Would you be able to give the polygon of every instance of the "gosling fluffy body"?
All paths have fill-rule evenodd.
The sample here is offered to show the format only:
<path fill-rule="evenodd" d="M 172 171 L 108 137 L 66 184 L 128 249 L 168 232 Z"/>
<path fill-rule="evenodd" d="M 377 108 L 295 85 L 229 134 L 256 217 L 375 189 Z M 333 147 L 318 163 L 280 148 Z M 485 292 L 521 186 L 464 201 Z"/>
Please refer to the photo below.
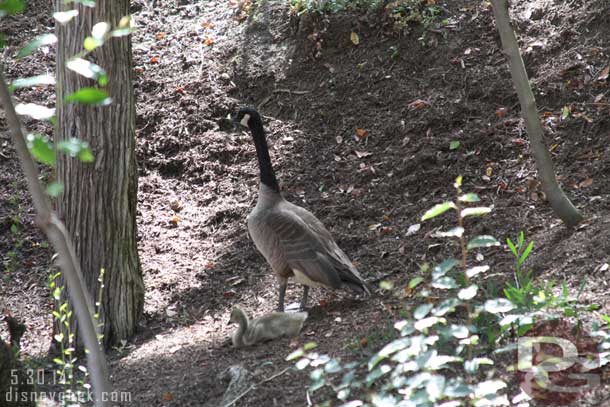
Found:
<path fill-rule="evenodd" d="M 271 340 L 283 337 L 294 337 L 298 335 L 308 315 L 306 312 L 290 313 L 277 312 L 264 315 L 251 321 L 243 310 L 236 306 L 232 311 L 230 318 L 230 322 L 239 324 L 238 329 L 232 334 L 232 342 L 234 347 L 240 347 L 252 345 L 259 342 Z"/>
<path fill-rule="evenodd" d="M 370 291 L 356 268 L 344 252 L 340 249 L 327 229 L 311 212 L 285 200 L 282 195 L 270 159 L 265 133 L 259 113 L 253 108 L 242 108 L 234 119 L 250 129 L 256 149 L 260 172 L 260 183 L 258 200 L 247 221 L 249 233 L 257 248 L 271 266 L 279 282 L 279 293 L 278 310 L 283 312 L 285 294 L 288 278 L 293 278 L 304 286 L 303 297 L 300 305 L 302 311 L 306 305 L 309 287 L 323 287 L 332 289 L 349 288 L 361 294 L 370 295 Z"/>

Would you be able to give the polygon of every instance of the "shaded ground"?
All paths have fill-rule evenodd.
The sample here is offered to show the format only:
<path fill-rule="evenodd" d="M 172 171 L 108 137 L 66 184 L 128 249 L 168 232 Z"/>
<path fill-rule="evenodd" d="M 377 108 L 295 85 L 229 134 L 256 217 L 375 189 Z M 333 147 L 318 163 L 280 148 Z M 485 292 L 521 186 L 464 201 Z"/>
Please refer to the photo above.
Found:
<path fill-rule="evenodd" d="M 585 301 L 599 302 L 608 311 L 608 285 L 603 264 L 608 262 L 609 107 L 607 98 L 610 25 L 602 2 L 513 2 L 512 11 L 562 187 L 589 219 L 575 231 L 566 231 L 543 200 L 514 93 L 495 30 L 491 9 L 484 4 L 456 1 L 443 5 L 449 24 L 443 28 L 414 26 L 412 32 L 397 35 L 386 12 L 296 18 L 284 4 L 227 6 L 223 1 L 177 5 L 161 1 L 151 8 L 148 3 L 134 1 L 133 10 L 141 28 L 134 38 L 139 172 L 139 246 L 147 290 L 142 334 L 111 355 L 114 385 L 132 394 L 132 406 L 217 406 L 227 385 L 217 375 L 232 364 L 243 363 L 260 381 L 290 366 L 283 358 L 296 346 L 287 340 L 237 351 L 221 345 L 233 328 L 226 326 L 231 306 L 238 303 L 256 316 L 274 309 L 277 294 L 274 278 L 247 236 L 244 219 L 255 202 L 258 183 L 254 149 L 247 134 L 236 135 L 221 131 L 222 120 L 239 105 L 256 105 L 264 115 L 274 162 L 286 198 L 315 212 L 368 279 L 393 278 L 399 286 L 418 272 L 417 263 L 441 260 L 455 251 L 429 236 L 444 224 L 435 220 L 410 237 L 406 233 L 427 208 L 453 194 L 451 185 L 457 174 L 465 175 L 465 189 L 478 192 L 494 213 L 469 225 L 471 234 L 490 233 L 502 240 L 522 230 L 537 243 L 530 264 L 542 279 L 566 281 L 574 291 L 586 277 Z M 7 133 L 0 134 L 0 253 L 3 263 L 0 305 L 28 322 L 23 354 L 37 358 L 44 356 L 50 340 L 49 297 L 44 287 L 50 253 L 33 227 L 32 211 Z M 313 307 L 300 341 L 318 341 L 321 351 L 349 358 L 372 352 L 392 335 L 391 321 L 405 305 L 386 296 L 363 303 L 340 295 L 330 299 L 320 291 L 313 293 Z M 289 371 L 251 392 L 238 403 L 244 406 L 305 405 L 307 383 L 303 375 Z M 28 10 L 28 19 L 9 23 L 9 56 L 33 34 L 51 30 L 42 1 Z M 8 61 L 8 77 L 37 75 L 53 68 L 53 48 L 20 62 Z M 491 286 L 511 275 L 511 259 L 505 249 L 483 252 L 492 268 L 487 284 Z M 54 105 L 51 91 L 31 90 L 17 91 L 18 100 Z M 292 286 L 287 302 L 296 301 L 302 291 Z M 349 41 L 352 30 L 360 36 L 358 46 Z M 50 135 L 50 128 L 36 124 L 36 130 Z M 359 128 L 368 131 L 365 139 L 355 136 Z M 450 141 L 460 141 L 459 149 L 450 150 Z M 561 119 L 565 105 L 570 115 Z M 314 403 L 324 399 L 311 394 Z M 425 34 L 425 48 L 418 38 Z"/>

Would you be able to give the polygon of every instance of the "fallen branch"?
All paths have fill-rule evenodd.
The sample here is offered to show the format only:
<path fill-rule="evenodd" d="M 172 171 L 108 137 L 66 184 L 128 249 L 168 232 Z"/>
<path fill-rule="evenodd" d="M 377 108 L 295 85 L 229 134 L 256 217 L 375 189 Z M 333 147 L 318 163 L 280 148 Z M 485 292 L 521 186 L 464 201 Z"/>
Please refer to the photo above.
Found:
<path fill-rule="evenodd" d="M 225 404 L 222 404 L 222 407 L 229 407 L 233 405 L 239 400 L 249 393 L 251 391 L 255 389 L 259 386 L 276 378 L 282 375 L 292 368 L 293 367 L 287 367 L 281 371 L 261 381 L 260 382 L 249 386 L 247 390 L 244 391 L 236 397 L 231 401 Z"/>
<path fill-rule="evenodd" d="M 84 344 L 87 350 L 88 370 L 91 376 L 95 397 L 95 405 L 101 407 L 109 405 L 103 400 L 110 398 L 111 387 L 108 378 L 105 357 L 98 343 L 97 331 L 93 320 L 94 310 L 91 299 L 86 291 L 79 263 L 67 231 L 62 223 L 51 209 L 51 205 L 39 180 L 38 171 L 27 147 L 19 119 L 16 113 L 4 76 L 2 63 L 0 61 L 0 102 L 4 108 L 13 143 L 17 152 L 22 170 L 23 170 L 37 215 L 36 223 L 45 234 L 59 255 L 59 262 L 76 315 Z"/>

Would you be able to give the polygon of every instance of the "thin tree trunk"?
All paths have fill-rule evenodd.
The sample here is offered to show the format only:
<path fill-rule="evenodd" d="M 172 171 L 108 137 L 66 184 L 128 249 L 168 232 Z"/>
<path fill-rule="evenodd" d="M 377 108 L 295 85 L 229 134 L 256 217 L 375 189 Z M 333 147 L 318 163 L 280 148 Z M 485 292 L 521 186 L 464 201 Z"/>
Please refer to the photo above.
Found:
<path fill-rule="evenodd" d="M 108 405 L 101 396 L 110 394 L 111 388 L 108 380 L 106 359 L 98 344 L 95 326 L 93 320 L 93 306 L 90 298 L 85 290 L 81 271 L 68 234 L 64 226 L 52 210 L 50 204 L 39 180 L 38 171 L 28 150 L 18 117 L 15 111 L 3 73 L 3 67 L 0 62 L 0 102 L 5 109 L 7 121 L 10 127 L 12 140 L 19 157 L 20 164 L 25 175 L 28 186 L 37 215 L 37 224 L 46 235 L 59 255 L 59 264 L 67 283 L 67 289 L 74 307 L 76 317 L 79 321 L 83 343 L 87 349 L 88 367 L 91 377 L 96 398 L 95 405 L 101 407 Z"/>
<path fill-rule="evenodd" d="M 137 171 L 135 156 L 135 106 L 132 82 L 131 36 L 112 38 L 86 58 L 106 69 L 110 81 L 106 88 L 113 102 L 108 106 L 97 106 L 61 103 L 65 96 L 83 87 L 94 86 L 94 82 L 64 67 L 72 56 L 82 51 L 84 38 L 91 34 L 91 27 L 98 22 L 108 22 L 115 28 L 122 17 L 129 14 L 129 0 L 98 0 L 94 8 L 85 7 L 75 3 L 65 4 L 64 0 L 56 0 L 56 12 L 76 7 L 80 15 L 65 25 L 57 25 L 58 46 L 57 61 L 57 112 L 56 141 L 75 137 L 88 141 L 95 157 L 95 163 L 85 163 L 59 154 L 57 161 L 57 177 L 65 189 L 58 202 L 58 211 L 74 239 L 76 254 L 80 258 L 85 282 L 91 295 L 97 299 L 99 271 L 105 269 L 105 290 L 102 297 L 101 315 L 105 345 L 115 344 L 134 335 L 143 307 L 144 289 L 136 242 Z"/>
<path fill-rule="evenodd" d="M 556 215 L 569 227 L 577 225 L 583 218 L 579 211 L 575 208 L 559 186 L 556 177 L 552 160 L 543 139 L 544 132 L 538 115 L 534 96 L 530 86 L 529 81 L 520 52 L 514 30 L 510 24 L 507 0 L 492 0 L 494 13 L 497 26 L 505 52 L 509 59 L 510 72 L 518 95 L 530 142 L 530 147 L 535 159 L 539 177 L 544 191 L 548 200 Z"/>

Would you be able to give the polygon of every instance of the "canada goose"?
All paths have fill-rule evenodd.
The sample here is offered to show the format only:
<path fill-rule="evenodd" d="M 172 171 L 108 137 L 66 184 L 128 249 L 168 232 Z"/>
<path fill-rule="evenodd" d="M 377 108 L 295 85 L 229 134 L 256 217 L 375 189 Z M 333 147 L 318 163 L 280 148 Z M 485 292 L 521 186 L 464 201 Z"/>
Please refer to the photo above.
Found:
<path fill-rule="evenodd" d="M 345 286 L 363 294 L 370 295 L 370 290 L 351 261 L 335 242 L 330 233 L 318 219 L 309 211 L 285 200 L 282 196 L 270 159 L 265 133 L 259 113 L 254 108 L 241 108 L 234 120 L 250 129 L 256 149 L 260 171 L 260 181 L 258 202 L 247 218 L 248 230 L 257 248 L 271 266 L 279 281 L 279 296 L 278 311 L 284 311 L 284 300 L 288 278 L 294 277 L 297 282 L 304 285 L 304 289 L 300 309 L 304 311 L 307 300 L 309 287 L 322 287 L 337 289 Z"/>
<path fill-rule="evenodd" d="M 234 307 L 231 314 L 229 323 L 237 323 L 239 326 L 232 336 L 232 342 L 235 347 L 249 346 L 258 342 L 284 337 L 294 337 L 298 335 L 308 315 L 307 312 L 289 313 L 279 312 L 271 313 L 250 321 L 244 311 L 238 307 Z"/>

